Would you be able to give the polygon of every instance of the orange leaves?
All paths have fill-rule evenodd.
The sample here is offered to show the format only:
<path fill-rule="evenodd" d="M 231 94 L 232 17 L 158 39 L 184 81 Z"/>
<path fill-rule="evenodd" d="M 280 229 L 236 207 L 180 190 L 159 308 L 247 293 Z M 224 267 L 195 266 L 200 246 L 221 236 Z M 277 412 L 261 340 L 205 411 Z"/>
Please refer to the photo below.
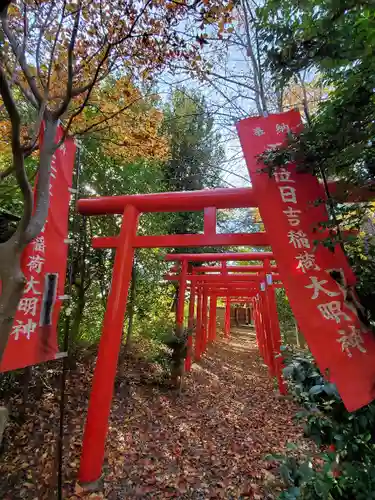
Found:
<path fill-rule="evenodd" d="M 123 357 L 120 361 L 118 377 L 120 381 L 126 380 L 127 394 L 119 387 L 115 391 L 106 450 L 107 463 L 104 470 L 103 491 L 87 493 L 76 482 L 84 420 L 95 356 L 92 350 L 85 352 L 84 361 L 78 359 L 76 369 L 68 372 L 64 445 L 63 480 L 63 499 L 70 500 L 201 498 L 223 499 L 234 498 L 264 499 L 277 494 L 272 484 L 275 480 L 275 464 L 264 460 L 266 454 L 283 452 L 288 441 L 302 444 L 302 429 L 293 422 L 295 407 L 290 401 L 280 399 L 276 394 L 258 355 L 254 332 L 248 328 L 235 330 L 230 344 L 220 336 L 201 361 L 187 376 L 182 397 L 177 398 L 163 387 L 154 370 L 154 366 L 143 360 L 141 350 L 133 348 L 131 357 Z M 37 498 L 41 500 L 57 496 L 54 482 L 56 470 L 56 437 L 58 430 L 58 405 L 52 388 L 58 374 L 57 368 L 41 365 L 35 369 L 37 378 L 46 382 L 42 396 L 38 395 L 33 385 L 30 390 L 31 404 L 25 416 L 26 422 L 11 420 L 7 429 L 10 446 L 5 447 L 0 464 L 0 498 Z M 21 405 L 21 398 L 12 394 L 12 407 L 16 413 Z M 310 443 L 303 443 L 303 449 L 314 450 Z"/>
<path fill-rule="evenodd" d="M 205 39 L 203 32 L 206 26 L 217 27 L 219 34 L 224 33 L 231 21 L 231 15 L 234 5 L 234 0 L 204 0 L 200 2 L 193 0 L 155 0 L 143 3 L 119 0 L 111 0 L 107 2 L 91 1 L 58 0 L 52 3 L 45 1 L 35 2 L 27 0 L 27 10 L 21 12 L 18 8 L 12 6 L 9 10 L 9 25 L 19 47 L 24 47 L 30 73 L 35 79 L 34 83 L 43 97 L 47 96 L 48 104 L 52 111 L 59 108 L 67 94 L 69 69 L 71 63 L 73 94 L 77 94 L 81 88 L 86 88 L 92 81 L 96 87 L 107 77 L 114 73 L 119 74 L 130 73 L 143 79 L 150 80 L 170 63 L 175 63 L 177 58 L 188 66 L 193 65 L 195 69 L 199 60 L 196 56 Z M 25 23 L 23 17 L 27 13 L 28 23 L 32 28 L 25 43 L 22 35 Z M 189 33 L 184 34 L 181 26 L 189 26 Z"/>
<path fill-rule="evenodd" d="M 137 88 L 131 83 L 130 79 L 124 77 L 117 80 L 109 80 L 104 83 L 101 89 L 94 89 L 85 111 L 74 120 L 72 132 L 78 134 L 86 132 L 100 138 L 105 151 L 112 157 L 119 157 L 129 162 L 139 158 L 159 160 L 165 160 L 168 154 L 168 144 L 167 139 L 158 134 L 162 119 L 162 113 L 154 107 L 159 96 L 151 95 L 145 98 Z"/>
<path fill-rule="evenodd" d="M 316 111 L 318 104 L 322 100 L 324 95 L 330 90 L 323 87 L 320 81 L 312 80 L 311 82 L 300 85 L 291 82 L 283 92 L 283 107 L 286 109 L 298 108 L 302 113 L 304 109 L 305 104 L 311 112 Z"/>

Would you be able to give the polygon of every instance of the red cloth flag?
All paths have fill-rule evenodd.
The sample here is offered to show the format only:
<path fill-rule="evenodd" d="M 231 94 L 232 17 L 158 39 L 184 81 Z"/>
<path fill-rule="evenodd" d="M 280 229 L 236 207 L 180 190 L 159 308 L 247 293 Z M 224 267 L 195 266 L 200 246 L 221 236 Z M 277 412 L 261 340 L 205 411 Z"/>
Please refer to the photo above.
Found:
<path fill-rule="evenodd" d="M 57 327 L 64 291 L 68 246 L 67 242 L 69 207 L 74 166 L 76 146 L 72 139 L 66 139 L 55 153 L 51 162 L 50 202 L 47 220 L 41 232 L 25 249 L 22 255 L 22 269 L 27 281 L 23 295 L 20 301 L 11 332 L 0 366 L 0 372 L 18 369 L 56 358 L 58 350 L 57 337 Z M 55 138 L 56 143 L 63 137 L 63 129 L 59 127 Z"/>
<path fill-rule="evenodd" d="M 296 165 L 290 164 L 278 169 L 272 176 L 261 170 L 265 167 L 258 162 L 258 156 L 268 149 L 282 144 L 288 131 L 297 131 L 302 124 L 298 111 L 284 113 L 244 119 L 236 125 L 259 208 L 291 306 L 303 334 L 319 367 L 329 380 L 335 383 L 347 409 L 353 411 L 371 402 L 375 397 L 375 339 L 372 332 L 365 330 L 359 320 L 355 309 L 345 300 L 343 288 L 332 278 L 328 271 L 334 269 L 342 269 L 348 284 L 353 284 L 355 278 L 339 245 L 334 252 L 315 242 L 327 234 L 318 235 L 317 229 L 320 223 L 328 220 L 325 203 L 316 204 L 317 199 L 324 197 L 324 192 L 316 177 L 308 173 L 296 173 Z"/>

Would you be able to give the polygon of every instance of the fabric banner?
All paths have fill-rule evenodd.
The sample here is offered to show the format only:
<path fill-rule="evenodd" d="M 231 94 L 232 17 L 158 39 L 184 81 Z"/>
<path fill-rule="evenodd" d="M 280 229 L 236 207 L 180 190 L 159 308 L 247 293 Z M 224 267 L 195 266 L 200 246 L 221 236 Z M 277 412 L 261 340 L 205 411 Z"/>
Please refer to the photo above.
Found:
<path fill-rule="evenodd" d="M 332 252 L 316 242 L 327 234 L 319 232 L 319 223 L 328 220 L 325 204 L 315 202 L 324 197 L 324 191 L 317 178 L 311 174 L 297 172 L 294 163 L 280 168 L 271 176 L 262 170 L 264 166 L 258 161 L 258 156 L 266 150 L 282 144 L 289 130 L 296 131 L 301 127 L 301 119 L 297 110 L 284 113 L 244 119 L 237 124 L 240 140 L 263 222 L 294 314 L 321 372 L 331 381 L 335 383 L 347 409 L 353 411 L 371 402 L 375 397 L 375 337 L 360 321 L 353 301 L 349 301 L 348 292 L 355 279 L 344 254 L 339 246 Z M 338 274 L 343 278 L 337 279 Z"/>
<path fill-rule="evenodd" d="M 0 367 L 0 372 L 17 369 L 49 360 L 55 359 L 58 351 L 57 336 L 57 327 L 64 291 L 68 246 L 67 242 L 69 207 L 75 157 L 76 146 L 72 139 L 67 139 L 54 154 L 51 165 L 50 196 L 50 203 L 46 222 L 41 232 L 25 249 L 22 256 L 22 269 L 26 279 L 26 284 L 23 295 L 20 301 L 6 349 Z M 62 137 L 63 130 L 59 126 L 55 140 L 56 144 Z"/>

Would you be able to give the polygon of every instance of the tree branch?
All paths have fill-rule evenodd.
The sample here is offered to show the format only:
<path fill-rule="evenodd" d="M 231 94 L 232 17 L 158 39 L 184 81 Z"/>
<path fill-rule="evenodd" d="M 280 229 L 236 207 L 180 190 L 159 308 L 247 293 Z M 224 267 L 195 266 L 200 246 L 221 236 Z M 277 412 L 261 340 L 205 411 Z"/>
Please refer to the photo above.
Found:
<path fill-rule="evenodd" d="M 16 82 L 16 74 L 17 76 L 16 67 L 16 63 L 12 71 L 8 71 L 8 69 L 6 66 L 5 68 L 7 72 L 8 72 L 10 77 L 9 83 L 9 87 L 10 91 L 12 87 Z M 5 107 L 3 103 L 0 107 L 0 113 L 2 112 Z"/>
<path fill-rule="evenodd" d="M 19 45 L 10 28 L 8 24 L 7 18 L 2 15 L 1 20 L 3 30 L 9 42 L 13 52 L 16 58 L 19 63 L 23 73 L 27 81 L 31 91 L 34 96 L 36 101 L 40 103 L 43 99 L 41 94 L 36 84 L 36 79 L 31 73 L 28 64 L 26 60 L 25 52 L 22 51 L 22 47 Z"/>
<path fill-rule="evenodd" d="M 211 75 L 215 77 L 234 84 L 248 89 L 254 92 L 257 92 L 257 89 L 254 87 L 250 85 L 237 81 L 233 79 L 220 74 L 209 71 L 209 75 Z"/>
<path fill-rule="evenodd" d="M 11 80 L 18 87 L 24 96 L 30 103 L 34 108 L 38 109 L 38 103 L 35 98 L 31 91 L 23 87 L 23 86 L 17 78 L 16 73 L 16 65 L 13 71 L 13 73 L 7 64 L 6 61 L 3 60 L 4 67 L 8 73 L 14 75 L 14 79 L 13 76 Z"/>
<path fill-rule="evenodd" d="M 111 45 L 108 45 L 104 55 L 102 59 L 98 65 L 90 86 L 83 102 L 71 116 L 66 127 L 65 133 L 67 134 L 71 125 L 73 121 L 83 110 L 87 104 L 89 100 L 92 91 L 97 81 L 102 66 L 107 59 L 109 55 L 111 49 Z M 56 119 L 62 116 L 56 113 L 55 116 Z"/>
<path fill-rule="evenodd" d="M 28 243 L 38 235 L 42 229 L 48 214 L 49 200 L 49 190 L 51 166 L 51 160 L 56 148 L 54 142 L 56 134 L 58 122 L 47 117 L 45 120 L 45 126 L 42 146 L 40 152 L 38 179 L 36 190 L 36 203 L 35 210 L 25 232 L 25 242 Z"/>
<path fill-rule="evenodd" d="M 19 113 L 10 90 L 6 76 L 2 67 L 0 65 L 0 92 L 10 120 L 12 129 L 11 139 L 13 160 L 13 166 L 16 178 L 24 200 L 24 213 L 14 237 L 19 238 L 27 227 L 32 213 L 33 204 L 31 187 L 27 178 L 24 166 L 24 157 L 20 140 L 21 126 L 21 121 Z"/>
<path fill-rule="evenodd" d="M 104 63 L 108 58 L 109 55 L 112 48 L 122 43 L 127 39 L 131 37 L 134 30 L 139 20 L 142 16 L 149 5 L 151 4 L 152 0 L 148 0 L 135 19 L 127 34 L 123 37 L 116 41 L 111 43 L 106 37 L 103 44 L 101 48 L 102 49 L 108 44 L 104 55 L 102 59 L 98 65 L 96 72 L 92 80 L 87 84 L 80 88 L 72 89 L 71 97 L 76 97 L 81 94 L 89 90 L 88 97 L 94 85 L 100 81 L 108 75 L 108 71 L 105 72 L 105 74 L 99 77 L 99 73 Z M 97 51 L 91 58 L 95 56 L 95 55 L 101 51 Z M 82 110 L 78 112 L 79 115 Z M 84 105 L 86 105 L 87 101 L 86 102 Z"/>
<path fill-rule="evenodd" d="M 257 107 L 260 114 L 267 111 L 264 94 L 262 90 L 261 83 L 260 69 L 258 66 L 254 53 L 251 41 L 250 32 L 249 22 L 246 8 L 248 5 L 246 1 L 247 0 L 243 0 L 242 5 L 244 16 L 245 29 L 247 41 L 247 54 L 250 58 L 252 63 L 257 89 Z M 261 102 L 259 102 L 259 97 L 260 99 Z"/>
<path fill-rule="evenodd" d="M 46 27 L 49 22 L 55 2 L 51 2 L 49 11 L 48 12 L 45 20 L 41 28 L 40 29 L 38 40 L 37 42 L 36 53 L 35 57 L 38 77 L 41 84 L 45 91 L 47 89 L 46 88 L 44 84 L 40 67 L 40 52 L 42 40 L 45 32 Z"/>
<path fill-rule="evenodd" d="M 0 181 L 4 180 L 6 178 L 14 172 L 15 168 L 13 164 L 10 166 L 5 170 L 1 172 L 0 173 Z"/>
<path fill-rule="evenodd" d="M 57 116 L 63 115 L 68 108 L 70 102 L 72 98 L 73 82 L 74 75 L 73 68 L 73 56 L 75 44 L 78 32 L 79 22 L 80 20 L 81 8 L 79 8 L 75 17 L 73 29 L 71 38 L 69 43 L 68 52 L 68 69 L 67 82 L 66 95 L 61 106 L 57 111 Z"/>
<path fill-rule="evenodd" d="M 39 136 L 40 130 L 43 120 L 47 104 L 47 99 L 44 99 L 41 105 L 39 110 L 37 119 L 34 125 L 34 128 L 33 135 L 29 143 L 29 144 L 24 146 L 23 149 L 25 156 L 28 156 L 29 152 L 35 151 L 35 147 Z"/>
<path fill-rule="evenodd" d="M 204 78 L 227 102 L 240 112 L 241 116 L 245 116 L 247 114 L 246 111 L 237 105 L 215 84 L 205 75 Z"/>
<path fill-rule="evenodd" d="M 264 110 L 264 112 L 267 112 L 267 104 L 264 89 L 263 81 L 262 68 L 260 56 L 260 52 L 259 35 L 258 29 L 254 15 L 248 2 L 248 0 L 245 0 L 246 5 L 248 6 L 250 15 L 252 20 L 252 22 L 255 26 L 255 38 L 257 57 L 258 79 L 260 94 Z"/>
<path fill-rule="evenodd" d="M 105 123 L 114 118 L 125 111 L 127 109 L 128 109 L 134 104 L 139 101 L 143 99 L 143 96 L 142 96 L 129 103 L 112 114 L 93 124 L 88 127 L 84 130 L 80 132 L 77 133 L 77 135 L 82 135 L 86 134 L 91 130 Z M 103 130 L 105 129 L 100 129 Z"/>
<path fill-rule="evenodd" d="M 54 40 L 53 46 L 51 51 L 49 64 L 47 76 L 47 80 L 46 89 L 48 90 L 50 87 L 50 82 L 54 57 L 54 55 L 57 43 L 59 38 L 62 25 L 64 18 L 66 6 L 66 0 L 64 0 L 61 16 L 59 23 Z"/>
<path fill-rule="evenodd" d="M 305 115 L 307 122 L 310 126 L 311 120 L 307 95 L 306 87 L 304 79 L 298 73 L 297 78 L 300 83 L 303 93 L 303 106 Z"/>

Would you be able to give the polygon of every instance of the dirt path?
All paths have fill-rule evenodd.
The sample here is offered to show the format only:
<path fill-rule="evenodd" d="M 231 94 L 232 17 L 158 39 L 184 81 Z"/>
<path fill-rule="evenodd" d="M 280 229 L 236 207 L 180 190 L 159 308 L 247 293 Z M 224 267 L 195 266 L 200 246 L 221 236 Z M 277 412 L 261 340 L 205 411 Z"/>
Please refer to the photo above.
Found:
<path fill-rule="evenodd" d="M 144 498 L 161 499 L 167 498 L 196 499 L 220 498 L 235 499 L 243 497 L 259 499 L 272 498 L 267 492 L 267 484 L 272 476 L 269 463 L 263 459 L 265 455 L 282 451 L 288 441 L 295 442 L 301 434 L 292 421 L 296 409 L 290 401 L 280 399 L 267 375 L 266 368 L 261 364 L 256 346 L 255 335 L 251 329 L 241 329 L 232 332 L 231 342 L 220 338 L 209 350 L 199 364 L 195 364 L 191 373 L 186 377 L 184 394 L 179 398 L 157 388 L 138 386 L 128 391 L 129 396 L 124 406 L 121 394 L 116 397 L 110 431 L 108 451 L 108 479 L 111 492 L 110 499 Z"/>
<path fill-rule="evenodd" d="M 179 397 L 169 389 L 145 382 L 153 380 L 152 367 L 141 360 L 127 359 L 122 363 L 116 385 L 111 417 L 104 471 L 105 486 L 103 495 L 89 498 L 115 500 L 145 499 L 160 500 L 171 498 L 184 500 L 231 499 L 251 498 L 261 500 L 271 498 L 272 464 L 264 460 L 266 454 L 283 452 L 286 443 L 300 440 L 301 432 L 292 421 L 296 409 L 290 401 L 279 398 L 258 355 L 254 332 L 249 329 L 233 330 L 230 342 L 220 338 L 209 349 L 199 364 L 195 364 L 191 373 L 186 376 L 183 394 Z M 47 382 L 41 398 L 31 398 L 25 421 L 12 420 L 7 430 L 6 444 L 0 458 L 0 498 L 6 500 L 40 500 L 56 498 L 56 442 L 59 406 L 58 373 L 49 376 L 50 366 L 40 365 Z M 82 498 L 81 490 L 75 488 L 87 402 L 90 389 L 94 358 L 93 354 L 68 376 L 64 448 L 64 499 Z M 14 396 L 15 404 L 22 399 L 18 396 Z"/>

